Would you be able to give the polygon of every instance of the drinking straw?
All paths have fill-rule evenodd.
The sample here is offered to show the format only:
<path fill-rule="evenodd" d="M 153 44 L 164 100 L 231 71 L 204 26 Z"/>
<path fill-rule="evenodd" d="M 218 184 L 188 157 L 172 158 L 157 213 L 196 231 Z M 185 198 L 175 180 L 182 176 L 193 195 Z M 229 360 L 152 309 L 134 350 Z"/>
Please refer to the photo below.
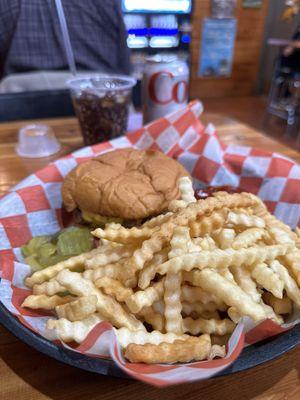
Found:
<path fill-rule="evenodd" d="M 74 77 L 78 73 L 76 72 L 76 68 L 73 50 L 71 45 L 70 38 L 66 21 L 65 15 L 62 4 L 61 0 L 55 0 L 56 7 L 58 15 L 60 25 L 63 37 L 64 46 L 68 64 L 69 65 L 69 69 Z"/>

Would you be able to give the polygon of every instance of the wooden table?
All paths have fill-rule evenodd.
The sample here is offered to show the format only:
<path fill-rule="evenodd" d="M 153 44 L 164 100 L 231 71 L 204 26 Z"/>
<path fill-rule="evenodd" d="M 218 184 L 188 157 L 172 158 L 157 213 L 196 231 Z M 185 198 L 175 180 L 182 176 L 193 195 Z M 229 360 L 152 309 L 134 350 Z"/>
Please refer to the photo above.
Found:
<path fill-rule="evenodd" d="M 180 399 L 184 398 L 188 400 L 198 399 L 207 400 L 246 400 L 250 399 L 269 400 L 300 400 L 300 347 L 286 354 L 278 359 L 251 370 L 222 378 L 211 379 L 207 381 L 159 390 L 136 381 L 106 377 L 85 372 L 60 363 L 41 354 L 21 342 L 5 329 L 0 326 L 0 400 L 25 400 L 48 399 L 60 400 L 127 399 L 138 399 L 142 398 L 146 400 L 159 399 Z M 38 160 L 27 160 L 19 158 L 14 151 L 18 130 L 25 122 L 0 124 L 0 194 L 4 193 L 13 185 L 23 178 L 29 173 L 44 166 L 55 157 Z M 212 122 L 217 126 L 220 135 L 225 143 L 231 143 L 254 146 L 280 152 L 300 162 L 300 153 L 264 136 L 251 128 L 231 119 L 207 113 L 204 120 Z M 65 154 L 81 146 L 82 142 L 76 120 L 72 118 L 42 121 L 52 126 L 63 145 L 60 155 Z"/>

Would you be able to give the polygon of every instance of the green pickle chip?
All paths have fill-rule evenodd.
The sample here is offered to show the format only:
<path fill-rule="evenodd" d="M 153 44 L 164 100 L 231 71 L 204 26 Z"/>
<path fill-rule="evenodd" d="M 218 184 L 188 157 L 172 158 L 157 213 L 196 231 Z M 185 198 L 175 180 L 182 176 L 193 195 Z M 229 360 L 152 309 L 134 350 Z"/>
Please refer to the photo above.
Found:
<path fill-rule="evenodd" d="M 37 251 L 38 256 L 41 258 L 46 258 L 51 256 L 56 253 L 57 247 L 55 244 L 51 243 L 46 243 L 42 245 L 41 246 Z"/>
<path fill-rule="evenodd" d="M 24 256 L 25 257 L 36 254 L 38 250 L 43 244 L 48 243 L 51 241 L 51 236 L 47 235 L 48 236 L 37 236 L 31 239 L 26 245 L 22 246 L 22 248 L 21 249 Z"/>
<path fill-rule="evenodd" d="M 65 260 L 69 258 L 69 256 L 64 256 L 56 254 L 47 257 L 43 257 L 39 258 L 39 261 L 43 267 L 44 268 L 53 265 L 57 264 L 57 263 Z"/>
<path fill-rule="evenodd" d="M 59 236 L 57 242 L 57 253 L 64 256 L 68 256 L 80 254 L 84 252 L 90 251 L 93 247 L 93 238 L 88 229 L 87 228 L 83 228 L 71 227 L 73 228 L 68 228 L 63 231 Z"/>
<path fill-rule="evenodd" d="M 50 235 L 44 236 L 38 236 L 33 238 L 25 245 L 21 247 L 21 249 L 25 262 L 31 266 L 34 271 L 53 265 L 70 257 L 76 255 L 89 251 L 94 247 L 94 240 L 88 228 L 76 227 L 69 227 L 51 236 Z"/>
<path fill-rule="evenodd" d="M 94 227 L 103 227 L 108 223 L 112 223 L 112 222 L 121 224 L 125 221 L 121 218 L 115 217 L 108 217 L 102 216 L 98 214 L 92 213 L 83 210 L 81 211 L 82 219 L 85 221 L 89 223 Z"/>
<path fill-rule="evenodd" d="M 29 255 L 29 256 L 24 258 L 25 261 L 32 269 L 34 271 L 40 270 L 44 268 L 37 260 L 34 255 Z"/>

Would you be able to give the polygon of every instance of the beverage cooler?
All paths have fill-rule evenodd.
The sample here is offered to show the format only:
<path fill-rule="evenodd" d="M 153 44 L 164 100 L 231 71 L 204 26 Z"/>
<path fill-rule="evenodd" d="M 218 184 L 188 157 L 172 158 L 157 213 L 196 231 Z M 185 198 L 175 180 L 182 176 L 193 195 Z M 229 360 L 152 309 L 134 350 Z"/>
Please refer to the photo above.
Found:
<path fill-rule="evenodd" d="M 124 19 L 128 34 L 127 40 L 127 44 L 131 51 L 131 60 L 133 68 L 132 72 L 138 83 L 133 94 L 133 98 L 135 106 L 141 106 L 141 81 L 145 70 L 147 57 L 157 54 L 172 55 L 185 62 L 189 65 L 189 59 L 190 55 L 189 50 L 191 38 L 191 20 L 192 0 L 122 0 L 122 8 L 124 15 Z"/>

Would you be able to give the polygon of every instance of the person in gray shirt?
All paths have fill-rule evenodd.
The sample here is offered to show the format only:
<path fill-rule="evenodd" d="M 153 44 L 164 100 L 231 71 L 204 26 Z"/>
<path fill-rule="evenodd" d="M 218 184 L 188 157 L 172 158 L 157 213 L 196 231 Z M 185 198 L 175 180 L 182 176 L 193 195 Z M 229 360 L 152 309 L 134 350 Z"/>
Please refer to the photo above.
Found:
<path fill-rule="evenodd" d="M 0 0 L 0 79 L 12 74 L 19 74 L 37 71 L 68 71 L 68 66 L 63 45 L 62 36 L 54 0 Z M 81 71 L 95 71 L 99 72 L 129 74 L 130 70 L 129 50 L 126 44 L 126 31 L 123 20 L 120 0 L 61 0 L 64 9 L 77 69 Z"/>

